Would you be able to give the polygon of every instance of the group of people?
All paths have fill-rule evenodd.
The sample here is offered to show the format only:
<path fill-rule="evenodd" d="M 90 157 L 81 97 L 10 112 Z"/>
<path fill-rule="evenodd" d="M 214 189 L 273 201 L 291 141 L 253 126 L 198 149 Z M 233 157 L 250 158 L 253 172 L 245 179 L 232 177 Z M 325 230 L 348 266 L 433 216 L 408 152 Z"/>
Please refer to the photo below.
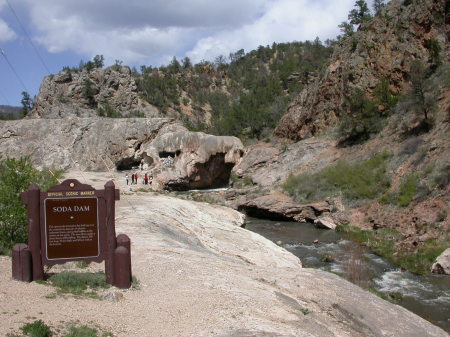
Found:
<path fill-rule="evenodd" d="M 142 177 L 142 184 L 146 185 L 151 184 L 152 184 L 153 176 L 146 173 L 144 174 L 136 172 L 131 175 L 131 184 L 130 182 L 128 172 L 125 177 L 127 186 L 128 185 L 134 185 L 138 184 L 139 178 Z M 174 163 L 174 158 L 170 155 L 168 155 L 167 158 L 160 158 L 161 163 L 166 165 L 167 166 L 172 166 Z M 144 161 L 141 161 L 138 167 L 133 167 L 133 169 L 139 168 L 141 172 L 142 171 L 148 168 L 148 164 L 144 163 Z"/>
<path fill-rule="evenodd" d="M 153 177 L 148 175 L 149 174 L 145 173 L 142 178 L 142 184 L 149 185 L 147 184 L 152 184 L 152 181 Z M 133 173 L 131 176 L 131 185 L 138 184 L 139 174 L 137 173 Z M 129 182 L 129 176 L 130 175 L 126 174 L 126 183 L 128 186 Z"/>

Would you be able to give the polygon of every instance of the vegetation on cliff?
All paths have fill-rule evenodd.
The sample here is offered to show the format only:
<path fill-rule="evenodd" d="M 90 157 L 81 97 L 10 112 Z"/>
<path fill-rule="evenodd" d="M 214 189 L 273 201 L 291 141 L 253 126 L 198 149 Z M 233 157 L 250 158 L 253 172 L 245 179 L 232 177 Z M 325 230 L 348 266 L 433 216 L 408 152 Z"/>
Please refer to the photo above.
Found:
<path fill-rule="evenodd" d="M 230 135 L 257 138 L 268 136 L 286 110 L 287 104 L 305 85 L 323 69 L 332 51 L 331 40 L 324 44 L 317 38 L 313 41 L 273 44 L 269 46 L 262 46 L 246 54 L 243 49 L 230 54 L 228 59 L 224 56 L 218 56 L 214 62 L 204 61 L 194 66 L 187 57 L 181 63 L 174 57 L 169 65 L 157 68 L 141 66 L 142 76 L 138 76 L 138 86 L 144 99 L 169 114 L 177 114 L 193 128 L 219 135 Z"/>

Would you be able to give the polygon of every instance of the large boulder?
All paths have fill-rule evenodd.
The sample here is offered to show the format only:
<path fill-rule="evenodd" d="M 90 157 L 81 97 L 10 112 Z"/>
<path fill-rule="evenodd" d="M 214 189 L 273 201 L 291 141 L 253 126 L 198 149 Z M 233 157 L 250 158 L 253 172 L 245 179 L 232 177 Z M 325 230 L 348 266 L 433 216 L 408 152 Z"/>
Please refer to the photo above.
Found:
<path fill-rule="evenodd" d="M 293 201 L 292 198 L 284 194 L 278 192 L 274 192 L 260 196 L 247 193 L 238 196 L 230 190 L 225 197 L 231 200 L 231 204 L 233 207 L 246 213 L 250 216 L 265 218 L 276 220 L 281 220 L 303 222 L 314 222 L 320 215 L 329 215 L 331 211 L 331 205 L 326 201 L 309 204 L 300 204 Z"/>
<path fill-rule="evenodd" d="M 450 248 L 447 248 L 442 254 L 438 256 L 435 262 L 432 266 L 431 271 L 434 273 L 445 274 L 450 275 Z"/>

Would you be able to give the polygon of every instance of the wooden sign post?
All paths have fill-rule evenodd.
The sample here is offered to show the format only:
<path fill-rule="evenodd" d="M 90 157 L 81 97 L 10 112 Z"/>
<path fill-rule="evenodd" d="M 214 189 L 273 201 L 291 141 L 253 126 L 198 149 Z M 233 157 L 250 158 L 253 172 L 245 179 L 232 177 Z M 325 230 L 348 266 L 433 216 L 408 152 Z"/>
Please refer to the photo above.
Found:
<path fill-rule="evenodd" d="M 74 179 L 69 179 L 45 192 L 40 192 L 38 185 L 32 185 L 27 192 L 22 193 L 22 201 L 27 205 L 29 232 L 29 245 L 19 244 L 13 247 L 13 278 L 24 281 L 40 280 L 44 278 L 43 265 L 51 266 L 71 261 L 100 262 L 105 261 L 106 282 L 121 288 L 129 288 L 131 284 L 131 262 L 130 241 L 128 236 L 121 234 L 118 241 L 115 232 L 115 200 L 119 200 L 120 194 L 112 181 L 106 182 L 104 190 L 97 190 Z"/>

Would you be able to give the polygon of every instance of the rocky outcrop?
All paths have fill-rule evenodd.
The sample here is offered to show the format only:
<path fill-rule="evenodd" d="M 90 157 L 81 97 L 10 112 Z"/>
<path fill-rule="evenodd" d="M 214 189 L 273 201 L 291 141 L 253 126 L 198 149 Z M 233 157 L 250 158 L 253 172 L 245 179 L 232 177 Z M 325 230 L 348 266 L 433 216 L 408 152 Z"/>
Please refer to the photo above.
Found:
<path fill-rule="evenodd" d="M 248 215 L 252 216 L 277 220 L 288 220 L 302 222 L 314 221 L 317 217 L 319 215 L 325 212 L 327 213 L 330 211 L 328 203 L 322 202 L 316 204 L 302 205 L 293 202 L 291 198 L 281 193 L 265 195 L 239 203 L 238 209 L 245 211 Z"/>
<path fill-rule="evenodd" d="M 144 158 L 149 158 L 152 162 L 157 164 L 152 170 L 155 180 L 155 184 L 165 189 L 180 190 L 222 187 L 228 185 L 231 171 L 234 166 L 241 158 L 244 148 L 240 140 L 235 137 L 209 135 L 199 132 L 188 132 L 185 130 L 164 133 L 160 134 L 154 141 L 143 146 L 141 153 Z M 173 163 L 167 163 L 169 158 L 173 158 Z"/>
<path fill-rule="evenodd" d="M 408 80 L 411 64 L 416 59 L 433 62 L 433 49 L 428 47 L 430 41 L 437 41 L 441 49 L 440 53 L 443 60 L 448 60 L 450 50 L 448 40 L 449 27 L 448 22 L 448 5 L 445 0 L 427 1 L 418 1 L 408 5 L 402 0 L 393 0 L 387 6 L 383 13 L 364 25 L 351 37 L 342 40 L 336 47 L 329 65 L 324 74 L 304 89 L 289 107 L 287 113 L 280 122 L 275 131 L 276 136 L 298 140 L 320 133 L 329 127 L 335 126 L 343 114 L 343 103 L 355 88 L 359 88 L 370 95 L 377 84 L 384 78 L 388 80 L 392 91 L 398 93 L 404 91 L 404 87 Z"/>
<path fill-rule="evenodd" d="M 338 210 L 335 205 L 336 201 L 330 198 L 324 201 L 307 204 L 300 204 L 293 201 L 291 197 L 279 192 L 271 192 L 261 195 L 261 192 L 254 188 L 249 188 L 241 190 L 229 189 L 223 196 L 228 205 L 253 217 L 269 219 L 279 221 L 286 221 L 309 222 L 313 223 L 319 227 L 331 229 L 335 229 L 337 225 L 348 223 L 348 221 L 343 210 Z"/>
<path fill-rule="evenodd" d="M 447 248 L 436 260 L 434 264 L 432 266 L 431 270 L 433 273 L 444 274 L 450 275 L 450 248 Z"/>
<path fill-rule="evenodd" d="M 137 86 L 129 67 L 123 66 L 113 66 L 105 69 L 96 68 L 90 71 L 85 69 L 80 71 L 64 70 L 57 74 L 46 76 L 42 83 L 32 111 L 29 117 L 38 118 L 59 118 L 74 115 L 81 117 L 93 117 L 100 113 L 126 116 L 131 114 L 148 117 L 159 117 L 159 113 L 156 108 L 140 98 Z"/>
<path fill-rule="evenodd" d="M 233 170 L 238 177 L 249 177 L 254 184 L 267 188 L 273 187 L 284 182 L 290 174 L 298 174 L 304 172 L 314 172 L 328 165 L 339 158 L 339 152 L 335 147 L 335 141 L 327 139 L 316 139 L 312 138 L 293 144 L 284 146 L 280 145 L 276 146 L 264 143 L 251 146 L 247 148 L 242 158 Z"/>
<path fill-rule="evenodd" d="M 60 169 L 99 170 L 107 171 L 112 170 L 124 160 L 129 158 L 134 164 L 139 164 L 140 160 L 135 158 L 135 154 L 142 144 L 155 138 L 161 128 L 165 125 L 173 123 L 171 119 L 146 119 L 130 118 L 122 119 L 100 118 L 86 118 L 70 117 L 62 119 L 27 119 L 16 121 L 0 121 L 0 151 L 6 157 L 13 157 L 30 156 L 34 164 L 40 167 L 46 167 Z"/>
<path fill-rule="evenodd" d="M 39 167 L 48 167 L 60 169 L 99 170 L 109 171 L 114 170 L 128 170 L 143 164 L 146 171 L 155 177 L 153 188 L 176 189 L 181 190 L 223 186 L 228 184 L 231 171 L 234 165 L 241 158 L 243 146 L 239 139 L 232 137 L 220 137 L 187 131 L 183 126 L 170 119 L 120 118 L 86 118 L 70 117 L 62 119 L 28 119 L 17 121 L 0 121 L 0 150 L 5 157 L 31 156 L 34 163 Z M 175 160 L 170 166 L 166 159 L 171 155 Z"/>

